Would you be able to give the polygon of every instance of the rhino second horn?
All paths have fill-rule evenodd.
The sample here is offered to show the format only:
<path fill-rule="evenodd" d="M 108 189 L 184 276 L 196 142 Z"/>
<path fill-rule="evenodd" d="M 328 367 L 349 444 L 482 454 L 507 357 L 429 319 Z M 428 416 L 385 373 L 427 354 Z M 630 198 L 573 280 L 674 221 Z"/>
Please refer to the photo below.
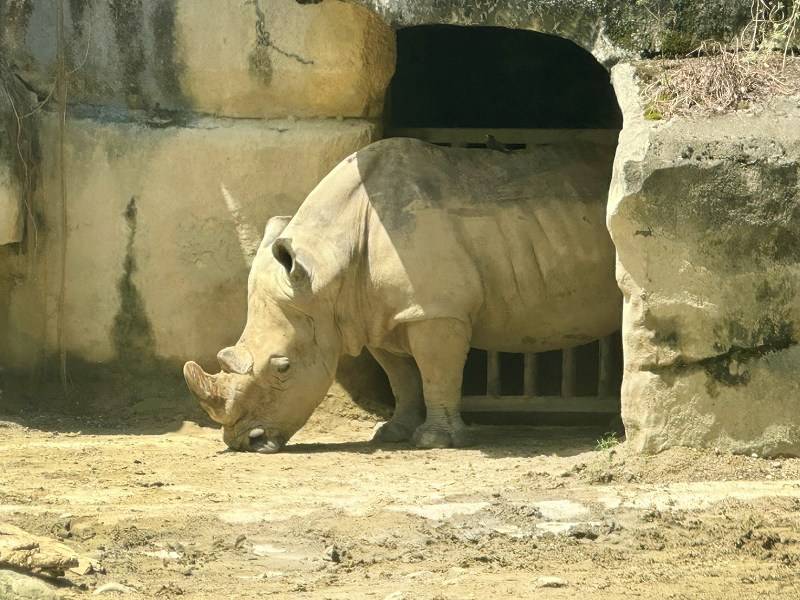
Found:
<path fill-rule="evenodd" d="M 250 431 L 249 436 L 250 439 L 255 439 L 260 437 L 263 436 L 265 432 L 263 428 L 255 428 Z"/>
<path fill-rule="evenodd" d="M 251 353 L 245 348 L 241 346 L 233 346 L 225 348 L 218 353 L 217 358 L 221 368 L 229 372 L 244 375 L 252 372 L 254 361 Z"/>

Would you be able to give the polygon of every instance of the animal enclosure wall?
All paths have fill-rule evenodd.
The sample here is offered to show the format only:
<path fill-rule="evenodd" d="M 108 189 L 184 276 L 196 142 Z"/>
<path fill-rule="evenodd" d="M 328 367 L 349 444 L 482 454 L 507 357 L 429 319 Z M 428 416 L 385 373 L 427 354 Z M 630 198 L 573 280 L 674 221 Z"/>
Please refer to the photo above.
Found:
<path fill-rule="evenodd" d="M 21 405 L 62 397 L 47 393 L 51 381 L 56 392 L 58 354 L 66 353 L 71 402 L 87 408 L 131 405 L 146 400 L 154 407 L 188 396 L 179 371 L 184 360 L 196 356 L 208 369 L 215 369 L 217 350 L 234 342 L 243 328 L 246 311 L 246 284 L 249 261 L 270 216 L 293 213 L 316 183 L 345 156 L 377 139 L 385 89 L 394 70 L 394 32 L 370 10 L 353 4 L 334 2 L 304 6 L 291 0 L 256 3 L 197 0 L 122 2 L 63 2 L 68 101 L 63 139 L 58 125 L 60 108 L 51 95 L 57 70 L 57 2 L 0 2 L 0 53 L 17 80 L 25 82 L 30 108 L 19 112 L 31 126 L 39 152 L 37 162 L 24 165 L 35 179 L 25 229 L 0 226 L 6 245 L 0 245 L 0 366 L 4 371 L 8 401 L 12 380 L 23 390 Z M 18 151 L 4 141 L 0 145 L 0 223 L 7 225 L 25 206 L 18 189 L 6 182 Z M 13 125 L 15 112 L 0 92 L 0 109 Z M 101 379 L 117 383 L 108 390 L 93 387 Z"/>

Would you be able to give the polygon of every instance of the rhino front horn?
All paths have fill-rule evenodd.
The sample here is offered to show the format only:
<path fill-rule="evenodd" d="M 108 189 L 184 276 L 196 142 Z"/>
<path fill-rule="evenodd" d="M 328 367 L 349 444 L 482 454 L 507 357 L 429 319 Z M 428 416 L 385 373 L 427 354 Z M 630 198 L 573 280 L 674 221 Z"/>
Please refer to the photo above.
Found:
<path fill-rule="evenodd" d="M 202 407 L 215 422 L 223 423 L 225 416 L 225 401 L 219 393 L 216 377 L 208 374 L 195 361 L 189 361 L 184 365 L 183 372 L 187 385 L 192 393 L 197 397 Z"/>

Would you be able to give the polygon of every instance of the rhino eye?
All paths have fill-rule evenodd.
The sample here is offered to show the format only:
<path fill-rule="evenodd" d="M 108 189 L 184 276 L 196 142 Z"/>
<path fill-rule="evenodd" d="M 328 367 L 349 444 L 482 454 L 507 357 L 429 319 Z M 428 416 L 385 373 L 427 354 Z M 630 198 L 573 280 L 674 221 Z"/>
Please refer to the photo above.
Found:
<path fill-rule="evenodd" d="M 284 373 L 288 371 L 290 367 L 290 362 L 288 358 L 284 356 L 274 356 L 269 359 L 270 366 L 279 373 Z"/>

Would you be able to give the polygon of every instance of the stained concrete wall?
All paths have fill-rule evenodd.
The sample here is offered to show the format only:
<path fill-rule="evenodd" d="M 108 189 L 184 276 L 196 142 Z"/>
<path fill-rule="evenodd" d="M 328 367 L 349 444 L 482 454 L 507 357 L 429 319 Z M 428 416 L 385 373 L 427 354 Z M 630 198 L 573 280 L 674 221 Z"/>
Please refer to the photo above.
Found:
<path fill-rule="evenodd" d="M 37 154 L 31 191 L 32 219 L 21 220 L 23 194 L 13 146 L 0 137 L 0 245 L 0 292 L 0 374 L 35 370 L 34 380 L 42 380 L 39 364 L 53 365 L 58 351 L 57 333 L 60 321 L 70 372 L 76 385 L 108 369 L 157 378 L 165 373 L 180 378 L 180 363 L 191 357 L 214 369 L 217 350 L 236 341 L 245 320 L 248 258 L 270 216 L 293 213 L 309 192 L 342 158 L 380 137 L 379 122 L 385 91 L 394 70 L 395 43 L 393 30 L 368 9 L 339 1 L 305 6 L 290 0 L 212 2 L 204 0 L 97 0 L 63 3 L 69 80 L 62 170 L 57 109 L 53 99 L 56 58 L 56 3 L 44 1 L 0 2 L 0 39 L 3 73 L 30 90 L 30 106 L 43 103 L 24 123 L 35 126 Z M 66 200 L 66 283 L 62 319 L 60 315 L 62 174 Z M 0 102 L 2 116 L 14 115 L 15 108 Z"/>
<path fill-rule="evenodd" d="M 797 97 L 778 98 L 760 113 L 675 118 L 665 123 L 645 120 L 641 86 L 633 66 L 620 64 L 612 74 L 626 121 L 620 138 L 608 208 L 608 224 L 618 253 L 617 278 L 624 295 L 623 332 L 625 367 L 622 395 L 622 415 L 630 443 L 638 450 L 655 452 L 675 445 L 716 447 L 734 452 L 770 454 L 800 454 L 800 280 L 800 110 Z"/>
<path fill-rule="evenodd" d="M 260 238 L 265 223 L 274 214 L 292 214 L 313 186 L 342 158 L 373 140 L 376 128 L 368 122 L 325 120 L 306 122 L 199 119 L 187 126 L 157 129 L 131 121 L 111 121 L 97 115 L 70 118 L 66 126 L 65 161 L 67 212 L 67 290 L 65 300 L 66 350 L 73 355 L 97 363 L 114 360 L 133 347 L 162 358 L 179 360 L 195 355 L 209 364 L 218 349 L 234 341 L 244 325 L 248 255 Z M 1 356 L 10 368 L 22 368 L 34 360 L 43 340 L 45 353 L 55 352 L 55 319 L 49 318 L 42 333 L 42 315 L 53 315 L 59 290 L 60 261 L 48 260 L 36 264 L 38 277 L 19 280 L 6 305 L 9 343 Z M 55 153 L 43 154 L 41 220 L 50 225 L 39 249 L 40 257 L 59 257 L 60 177 Z M 57 147 L 57 117 L 51 114 L 41 122 L 40 141 L 45 148 Z M 21 254 L 5 261 L 6 278 L 24 277 L 30 256 Z M 38 284 L 47 281 L 43 298 Z"/>
<path fill-rule="evenodd" d="M 394 36 L 390 28 L 368 9 L 336 0 L 304 6 L 292 0 L 225 1 L 215 0 L 90 0 L 63 3 L 71 102 L 151 110 L 189 110 L 222 116 L 256 118 L 315 117 L 377 117 L 381 114 L 384 92 L 394 68 Z M 50 1 L 0 2 L 0 41 L 20 76 L 43 95 L 51 89 L 56 60 L 56 4 Z"/>

